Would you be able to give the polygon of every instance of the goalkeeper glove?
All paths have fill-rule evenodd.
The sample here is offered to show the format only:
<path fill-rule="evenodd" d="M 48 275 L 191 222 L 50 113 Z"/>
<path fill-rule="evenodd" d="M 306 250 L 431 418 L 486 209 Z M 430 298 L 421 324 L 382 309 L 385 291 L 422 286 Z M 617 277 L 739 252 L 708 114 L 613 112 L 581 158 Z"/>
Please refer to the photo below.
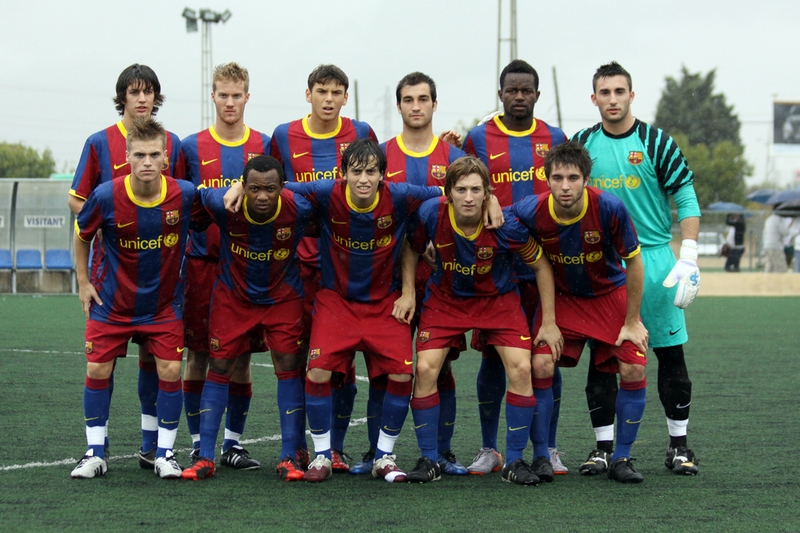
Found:
<path fill-rule="evenodd" d="M 663 282 L 664 287 L 671 288 L 677 284 L 678 286 L 674 301 L 675 306 L 683 309 L 689 306 L 695 298 L 699 290 L 700 282 L 700 273 L 697 264 L 697 252 L 698 246 L 696 241 L 691 239 L 683 239 L 680 251 L 680 258 L 676 263 Z"/>

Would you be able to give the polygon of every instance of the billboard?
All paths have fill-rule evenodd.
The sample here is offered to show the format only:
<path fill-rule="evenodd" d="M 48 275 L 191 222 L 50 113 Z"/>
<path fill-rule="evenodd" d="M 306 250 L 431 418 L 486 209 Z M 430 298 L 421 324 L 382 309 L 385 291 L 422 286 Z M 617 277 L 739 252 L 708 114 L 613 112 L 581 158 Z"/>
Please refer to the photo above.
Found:
<path fill-rule="evenodd" d="M 778 102 L 774 102 L 773 137 L 773 144 L 778 145 L 795 145 L 800 149 L 800 102 Z"/>

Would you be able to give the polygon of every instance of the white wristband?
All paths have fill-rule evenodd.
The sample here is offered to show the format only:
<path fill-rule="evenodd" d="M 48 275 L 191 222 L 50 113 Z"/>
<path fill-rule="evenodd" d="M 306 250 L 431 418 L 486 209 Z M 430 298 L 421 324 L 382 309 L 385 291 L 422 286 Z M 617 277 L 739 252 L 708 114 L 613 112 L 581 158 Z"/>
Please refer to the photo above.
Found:
<path fill-rule="evenodd" d="M 698 256 L 698 245 L 696 240 L 690 239 L 683 239 L 680 250 L 680 259 L 688 259 L 696 261 Z"/>

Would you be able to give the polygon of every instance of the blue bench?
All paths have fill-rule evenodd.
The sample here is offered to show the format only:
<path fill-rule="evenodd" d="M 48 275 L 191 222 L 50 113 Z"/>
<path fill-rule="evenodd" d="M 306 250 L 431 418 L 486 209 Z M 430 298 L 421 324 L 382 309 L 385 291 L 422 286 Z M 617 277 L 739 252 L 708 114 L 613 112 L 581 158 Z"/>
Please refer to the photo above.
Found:
<path fill-rule="evenodd" d="M 0 249 L 0 270 L 11 270 L 13 267 L 11 251 L 7 249 Z"/>
<path fill-rule="evenodd" d="M 50 249 L 45 251 L 45 267 L 49 270 L 72 270 L 72 258 L 69 250 L 65 249 Z"/>
<path fill-rule="evenodd" d="M 37 249 L 19 249 L 16 253 L 16 270 L 39 270 L 43 267 L 42 262 L 41 251 Z"/>

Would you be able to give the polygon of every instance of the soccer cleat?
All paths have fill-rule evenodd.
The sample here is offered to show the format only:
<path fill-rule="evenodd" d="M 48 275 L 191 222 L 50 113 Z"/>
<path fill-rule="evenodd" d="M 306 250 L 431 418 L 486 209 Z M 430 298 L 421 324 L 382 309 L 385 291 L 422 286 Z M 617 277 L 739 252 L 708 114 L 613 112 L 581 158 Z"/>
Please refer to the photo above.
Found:
<path fill-rule="evenodd" d="M 287 456 L 279 462 L 276 468 L 281 478 L 286 481 L 302 481 L 304 477 L 304 471 L 297 462 L 295 458 Z"/>
<path fill-rule="evenodd" d="M 200 458 L 199 460 L 192 464 L 192 466 L 183 470 L 181 477 L 188 480 L 199 480 L 213 477 L 216 471 L 215 462 L 212 460 L 204 458 Z"/>
<path fill-rule="evenodd" d="M 392 483 L 407 482 L 407 474 L 399 468 L 395 463 L 396 455 L 387 455 L 375 460 L 373 464 L 372 471 L 373 477 L 383 479 L 388 482 Z"/>
<path fill-rule="evenodd" d="M 549 459 L 543 456 L 540 456 L 535 458 L 531 465 L 531 469 L 536 476 L 542 481 L 548 482 L 552 482 L 554 478 L 554 469 Z"/>
<path fill-rule="evenodd" d="M 240 470 L 255 470 L 260 468 L 260 463 L 250 457 L 246 449 L 240 446 L 233 446 L 221 455 L 221 465 L 231 467 Z"/>
<path fill-rule="evenodd" d="M 76 466 L 71 472 L 71 477 L 75 479 L 87 479 L 102 476 L 107 472 L 107 461 L 103 458 L 88 454 L 83 456 Z"/>
<path fill-rule="evenodd" d="M 413 483 L 424 483 L 434 481 L 441 479 L 441 469 L 438 463 L 426 457 L 421 457 L 417 462 L 414 469 L 406 475 L 406 481 Z"/>
<path fill-rule="evenodd" d="M 181 479 L 183 470 L 178 463 L 172 451 L 167 451 L 166 456 L 156 458 L 154 462 L 154 471 L 161 479 Z"/>
<path fill-rule="evenodd" d="M 673 470 L 676 475 L 696 475 L 698 472 L 698 462 L 692 450 L 682 446 L 675 448 L 668 448 L 664 465 Z"/>
<path fill-rule="evenodd" d="M 587 459 L 579 468 L 579 474 L 588 476 L 601 474 L 607 472 L 610 455 L 606 452 L 601 450 L 595 449 L 590 454 Z"/>
<path fill-rule="evenodd" d="M 375 449 L 370 449 L 362 455 L 362 460 L 359 462 L 351 466 L 348 472 L 353 475 L 360 475 L 367 474 L 372 472 L 375 453 Z"/>
<path fill-rule="evenodd" d="M 136 454 L 140 468 L 144 469 L 148 469 L 153 470 L 156 458 L 156 447 L 146 453 L 144 453 L 141 447 L 140 449 Z"/>
<path fill-rule="evenodd" d="M 561 460 L 562 453 L 557 450 L 557 448 L 548 448 L 549 453 L 550 457 L 550 461 L 555 475 L 565 475 L 568 473 L 568 469 Z"/>
<path fill-rule="evenodd" d="M 332 475 L 331 460 L 323 455 L 317 455 L 313 462 L 310 463 L 308 470 L 304 473 L 303 480 L 309 482 L 321 482 L 329 479 Z"/>
<path fill-rule="evenodd" d="M 296 460 L 300 466 L 303 470 L 307 470 L 309 466 L 310 462 L 310 456 L 309 452 L 307 448 L 296 448 Z"/>
<path fill-rule="evenodd" d="M 631 463 L 630 459 L 625 457 L 621 457 L 614 461 L 613 461 L 609 467 L 607 475 L 609 479 L 618 481 L 622 483 L 639 483 L 643 481 L 643 477 L 641 473 L 636 472 Z"/>
<path fill-rule="evenodd" d="M 193 448 L 190 454 L 190 460 L 192 464 L 200 459 L 200 449 L 199 447 L 197 448 Z"/>
<path fill-rule="evenodd" d="M 350 469 L 347 459 L 350 457 L 342 451 L 333 449 L 331 451 L 331 468 L 334 473 L 347 473 Z"/>
<path fill-rule="evenodd" d="M 518 459 L 509 464 L 507 464 L 502 467 L 502 479 L 506 482 L 511 482 L 522 485 L 537 485 L 540 481 L 539 477 L 534 473 L 530 465 L 522 459 Z"/>
<path fill-rule="evenodd" d="M 469 474 L 468 470 L 455 457 L 451 450 L 439 453 L 437 461 L 443 474 L 452 475 L 465 475 Z"/>
<path fill-rule="evenodd" d="M 503 467 L 503 462 L 501 454 L 493 448 L 484 448 L 482 447 L 474 459 L 472 464 L 467 469 L 469 474 L 482 475 L 498 471 Z"/>

